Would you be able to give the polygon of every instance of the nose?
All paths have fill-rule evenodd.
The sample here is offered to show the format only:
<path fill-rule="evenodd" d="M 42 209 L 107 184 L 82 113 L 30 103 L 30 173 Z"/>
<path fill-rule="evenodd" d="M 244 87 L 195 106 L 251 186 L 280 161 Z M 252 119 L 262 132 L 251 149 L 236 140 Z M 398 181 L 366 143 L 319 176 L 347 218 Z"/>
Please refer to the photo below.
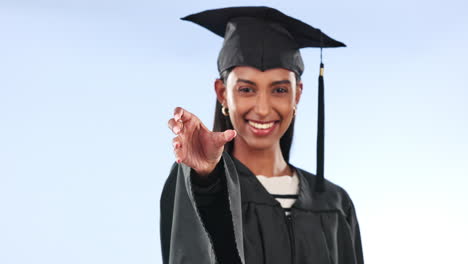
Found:
<path fill-rule="evenodd" d="M 260 93 L 257 95 L 255 109 L 256 114 L 260 117 L 267 117 L 269 114 L 271 110 L 271 104 L 269 96 L 265 93 Z"/>

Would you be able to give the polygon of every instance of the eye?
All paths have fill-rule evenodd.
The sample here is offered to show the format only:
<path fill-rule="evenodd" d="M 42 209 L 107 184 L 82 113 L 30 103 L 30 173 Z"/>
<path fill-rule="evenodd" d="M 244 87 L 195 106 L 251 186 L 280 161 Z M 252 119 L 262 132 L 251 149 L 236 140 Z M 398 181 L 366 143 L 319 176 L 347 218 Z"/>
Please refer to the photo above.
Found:
<path fill-rule="evenodd" d="M 253 89 L 249 87 L 239 87 L 238 91 L 242 93 L 246 93 L 253 92 Z"/>
<path fill-rule="evenodd" d="M 277 93 L 287 93 L 288 91 L 288 89 L 283 87 L 278 87 L 277 89 L 276 87 L 274 91 Z"/>

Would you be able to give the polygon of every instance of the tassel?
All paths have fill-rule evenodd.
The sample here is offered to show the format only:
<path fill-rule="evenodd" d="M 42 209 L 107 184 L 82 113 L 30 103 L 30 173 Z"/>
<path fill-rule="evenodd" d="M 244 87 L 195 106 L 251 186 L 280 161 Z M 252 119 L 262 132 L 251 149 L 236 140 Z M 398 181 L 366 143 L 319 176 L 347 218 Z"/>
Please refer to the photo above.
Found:
<path fill-rule="evenodd" d="M 319 88 L 318 99 L 318 118 L 317 123 L 318 121 L 317 136 L 317 151 L 316 155 L 317 159 L 317 171 L 316 192 L 324 192 L 324 117 L 325 119 L 324 112 L 324 81 L 323 77 L 324 69 L 324 65 L 321 59 L 320 68 L 320 74 L 318 79 L 319 85 L 318 83 Z"/>

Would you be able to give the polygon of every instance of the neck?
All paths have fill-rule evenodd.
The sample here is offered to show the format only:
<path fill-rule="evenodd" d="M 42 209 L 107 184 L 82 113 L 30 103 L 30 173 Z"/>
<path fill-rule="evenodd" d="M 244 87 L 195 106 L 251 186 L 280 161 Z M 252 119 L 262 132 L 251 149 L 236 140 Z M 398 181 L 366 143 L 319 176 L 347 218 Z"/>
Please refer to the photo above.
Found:
<path fill-rule="evenodd" d="M 235 139 L 234 143 L 233 156 L 240 161 L 247 167 L 256 175 L 263 175 L 269 177 L 288 175 L 292 175 L 292 170 L 284 159 L 281 150 L 279 142 L 271 147 L 259 149 L 255 149 L 248 147 L 245 143 L 240 140 Z"/>

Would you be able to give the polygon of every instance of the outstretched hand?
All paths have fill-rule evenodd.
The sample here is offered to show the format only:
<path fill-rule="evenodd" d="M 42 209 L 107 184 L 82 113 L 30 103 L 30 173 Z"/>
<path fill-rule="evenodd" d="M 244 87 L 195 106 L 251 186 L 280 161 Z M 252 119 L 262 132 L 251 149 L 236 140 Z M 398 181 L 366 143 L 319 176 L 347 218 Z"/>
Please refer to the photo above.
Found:
<path fill-rule="evenodd" d="M 212 172 L 221 158 L 224 147 L 225 144 L 233 139 L 236 135 L 236 130 L 227 130 L 223 132 L 212 132 L 203 124 L 197 116 L 180 107 L 176 107 L 174 111 L 174 117 L 168 121 L 168 126 L 177 136 L 172 140 L 176 162 L 179 163 L 183 163 L 195 170 L 199 175 L 204 176 Z"/>

